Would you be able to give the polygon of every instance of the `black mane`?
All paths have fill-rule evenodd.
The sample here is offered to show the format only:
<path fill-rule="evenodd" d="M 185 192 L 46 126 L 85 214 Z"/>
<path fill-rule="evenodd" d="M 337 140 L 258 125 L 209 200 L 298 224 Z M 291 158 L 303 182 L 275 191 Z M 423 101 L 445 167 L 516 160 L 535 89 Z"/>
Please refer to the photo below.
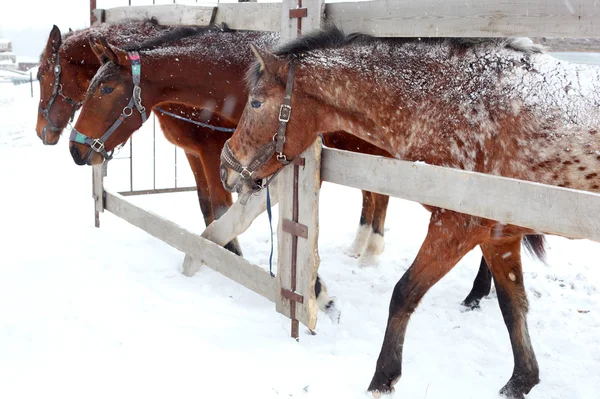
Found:
<path fill-rule="evenodd" d="M 134 51 L 151 50 L 176 41 L 190 37 L 207 33 L 216 32 L 227 32 L 231 31 L 225 23 L 220 26 L 213 25 L 207 26 L 201 26 L 197 27 L 193 26 L 182 26 L 169 31 L 162 35 L 145 41 L 141 43 L 136 43 L 122 47 L 126 51 Z"/>

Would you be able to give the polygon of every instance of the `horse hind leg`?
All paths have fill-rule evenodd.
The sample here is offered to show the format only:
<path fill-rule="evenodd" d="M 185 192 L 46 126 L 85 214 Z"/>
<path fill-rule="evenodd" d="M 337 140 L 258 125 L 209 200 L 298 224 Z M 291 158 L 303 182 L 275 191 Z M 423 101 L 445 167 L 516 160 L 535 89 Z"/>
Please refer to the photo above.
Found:
<path fill-rule="evenodd" d="M 484 240 L 489 231 L 485 226 L 481 226 L 480 220 L 453 212 L 436 209 L 432 214 L 427 235 L 413 263 L 395 286 L 390 303 L 388 321 L 381 350 L 377 361 L 375 373 L 367 390 L 376 398 L 393 391 L 394 384 L 400 379 L 402 366 L 402 357 L 405 335 L 409 320 L 420 301 L 427 292 L 433 286 L 456 265 L 460 259 L 478 244 Z"/>
<path fill-rule="evenodd" d="M 372 192 L 362 191 L 363 200 L 361 214 L 358 228 L 353 242 L 346 252 L 347 255 L 354 258 L 359 258 L 363 253 L 366 248 L 370 234 L 371 234 L 375 205 Z"/>
<path fill-rule="evenodd" d="M 317 275 L 315 286 L 315 293 L 319 309 L 326 314 L 335 324 L 339 323 L 341 315 L 341 311 L 338 306 L 336 298 L 329 296 L 327 287 L 324 281 Z"/>
<path fill-rule="evenodd" d="M 492 276 L 484 257 L 482 256 L 479 269 L 474 281 L 473 286 L 470 292 L 462 303 L 462 305 L 470 309 L 475 309 L 480 307 L 480 301 L 489 294 L 491 290 Z"/>
<path fill-rule="evenodd" d="M 377 265 L 380 256 L 383 252 L 385 247 L 384 234 L 384 228 L 387 209 L 389 201 L 389 196 L 379 194 L 371 193 L 374 202 L 373 217 L 371 225 L 371 232 L 368 238 L 367 244 L 365 249 L 359 260 L 360 266 L 372 266 Z"/>
<path fill-rule="evenodd" d="M 506 397 L 521 399 L 540 381 L 538 364 L 530 340 L 526 318 L 528 307 L 528 302 L 524 286 L 520 251 L 521 247 L 521 237 L 516 237 L 511 240 L 499 243 L 486 243 L 481 246 L 485 257 L 494 278 L 500 308 L 509 333 L 514 359 L 514 369 L 511 377 L 505 386 L 501 389 L 500 394 Z"/>

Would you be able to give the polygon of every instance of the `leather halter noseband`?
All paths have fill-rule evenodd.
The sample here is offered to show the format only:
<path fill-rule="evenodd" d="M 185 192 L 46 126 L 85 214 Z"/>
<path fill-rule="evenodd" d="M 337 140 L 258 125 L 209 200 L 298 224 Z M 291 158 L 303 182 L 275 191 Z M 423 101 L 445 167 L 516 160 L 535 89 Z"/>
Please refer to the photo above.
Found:
<path fill-rule="evenodd" d="M 132 71 L 132 78 L 134 86 L 132 95 L 127 105 L 123 110 L 121 114 L 118 118 L 100 138 L 91 138 L 73 128 L 70 136 L 70 140 L 81 144 L 86 144 L 90 146 L 91 150 L 102 154 L 105 160 L 111 160 L 113 151 L 109 154 L 105 149 L 105 143 L 108 139 L 125 120 L 133 114 L 134 105 L 142 117 L 142 124 L 147 120 L 146 110 L 141 101 L 141 89 L 140 85 L 141 75 L 141 62 L 139 53 L 133 51 L 127 53 L 131 63 Z"/>
<path fill-rule="evenodd" d="M 60 82 L 61 68 L 59 60 L 59 53 L 60 47 L 54 53 L 54 59 L 55 63 L 54 70 L 54 78 L 53 91 L 45 108 L 42 108 L 40 104 L 38 107 L 39 111 L 46 120 L 48 124 L 43 128 L 42 137 L 45 142 L 45 138 L 48 128 L 54 132 L 60 132 L 63 128 L 57 126 L 50 118 L 49 114 L 52 106 L 57 96 L 60 95 L 63 99 L 66 102 L 73 107 L 70 119 L 71 124 L 73 122 L 76 111 L 82 106 L 82 102 L 76 102 L 64 94 L 62 89 L 62 85 Z"/>
<path fill-rule="evenodd" d="M 284 145 L 286 140 L 286 129 L 291 116 L 291 100 L 294 82 L 295 66 L 295 60 L 291 60 L 286 86 L 286 90 L 284 99 L 279 111 L 279 125 L 276 133 L 271 141 L 259 149 L 247 166 L 242 165 L 230 148 L 229 144 L 229 140 L 226 141 L 221 154 L 221 179 L 226 189 L 231 192 L 237 191 L 245 182 L 253 194 L 260 191 L 271 182 L 274 176 L 268 179 L 265 185 L 258 184 L 253 178 L 254 172 L 267 162 L 277 152 L 277 160 L 284 166 L 289 164 L 292 160 L 287 158 L 283 152 Z M 231 186 L 227 184 L 227 167 L 239 173 L 239 175 L 235 181 Z"/>

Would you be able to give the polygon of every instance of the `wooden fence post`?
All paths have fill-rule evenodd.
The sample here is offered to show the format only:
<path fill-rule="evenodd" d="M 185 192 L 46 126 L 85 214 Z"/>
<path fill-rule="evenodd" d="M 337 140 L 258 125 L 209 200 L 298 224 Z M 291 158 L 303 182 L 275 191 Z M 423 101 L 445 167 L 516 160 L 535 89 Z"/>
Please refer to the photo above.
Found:
<path fill-rule="evenodd" d="M 289 165 L 284 168 L 278 177 L 279 183 L 278 261 L 276 310 L 292 319 L 292 337 L 299 338 L 299 321 L 311 329 L 315 329 L 318 311 L 314 288 L 320 261 L 318 253 L 318 215 L 322 142 L 320 136 L 309 148 Z"/>
<path fill-rule="evenodd" d="M 106 175 L 106 160 L 103 164 L 99 165 L 94 165 L 92 168 L 92 192 L 94 201 L 95 217 L 95 227 L 100 227 L 100 221 L 99 214 L 104 211 L 104 194 L 103 179 Z"/>
<path fill-rule="evenodd" d="M 280 36 L 282 42 L 299 36 L 312 30 L 321 28 L 325 13 L 325 0 L 283 0 L 281 8 L 282 11 Z"/>

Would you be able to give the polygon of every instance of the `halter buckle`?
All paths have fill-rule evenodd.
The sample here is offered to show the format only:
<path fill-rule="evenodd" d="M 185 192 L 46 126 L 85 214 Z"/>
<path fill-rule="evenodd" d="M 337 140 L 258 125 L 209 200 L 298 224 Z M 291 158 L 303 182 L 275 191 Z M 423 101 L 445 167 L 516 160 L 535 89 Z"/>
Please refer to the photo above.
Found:
<path fill-rule="evenodd" d="M 103 141 L 100 139 L 95 139 L 91 142 L 90 146 L 94 151 L 100 153 L 103 151 L 104 151 L 105 146 Z"/>
<path fill-rule="evenodd" d="M 281 122 L 285 122 L 285 123 L 289 122 L 291 114 L 291 106 L 286 104 L 282 104 L 280 107 L 279 116 L 279 121 Z"/>
<path fill-rule="evenodd" d="M 240 175 L 243 179 L 247 180 L 251 178 L 253 173 L 254 172 L 249 171 L 247 167 L 243 166 L 242 167 L 242 172 L 241 170 Z"/>
<path fill-rule="evenodd" d="M 276 157 L 277 160 L 281 163 L 288 162 L 286 155 L 282 154 L 284 153 L 279 153 Z"/>

